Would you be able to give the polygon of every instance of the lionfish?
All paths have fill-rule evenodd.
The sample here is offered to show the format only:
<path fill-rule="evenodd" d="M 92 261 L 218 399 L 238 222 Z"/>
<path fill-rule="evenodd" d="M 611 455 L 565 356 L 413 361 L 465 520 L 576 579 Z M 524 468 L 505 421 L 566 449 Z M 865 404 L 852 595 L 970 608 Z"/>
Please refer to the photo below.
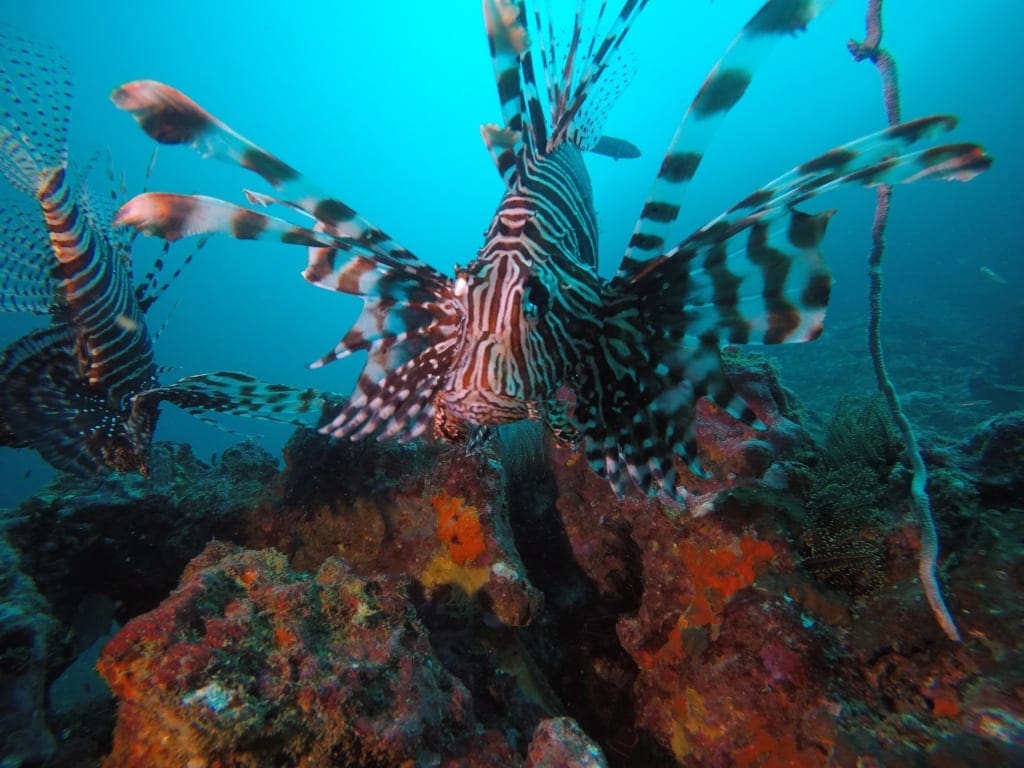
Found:
<path fill-rule="evenodd" d="M 602 1 L 592 34 L 584 31 L 585 5 L 580 1 L 569 40 L 555 38 L 552 22 L 528 11 L 523 0 L 484 0 L 483 8 L 503 122 L 484 125 L 481 133 L 506 188 L 475 260 L 449 277 L 432 268 L 342 201 L 325 193 L 291 166 L 239 135 L 176 89 L 154 81 L 132 81 L 113 91 L 112 100 L 159 143 L 180 144 L 255 172 L 275 190 L 273 194 L 245 191 L 250 204 L 283 206 L 314 221 L 308 227 L 214 198 L 166 193 L 142 193 L 120 209 L 115 222 L 171 241 L 194 234 L 223 233 L 241 239 L 273 239 L 309 248 L 304 278 L 315 286 L 363 297 L 364 309 L 342 340 L 312 368 L 364 350 L 369 354 L 352 396 L 322 431 L 337 437 L 411 440 L 431 429 L 435 437 L 458 439 L 474 427 L 541 419 L 557 437 L 583 447 L 591 467 L 622 496 L 629 480 L 643 492 L 686 504 L 685 471 L 706 477 L 699 460 L 694 427 L 697 401 L 708 397 L 733 417 L 760 430 L 766 427 L 730 384 L 720 365 L 720 348 L 726 344 L 802 342 L 819 337 L 832 281 L 819 249 L 832 211 L 807 214 L 797 206 L 840 185 L 909 182 L 927 178 L 968 180 L 992 163 L 976 144 L 956 143 L 915 150 L 910 147 L 955 127 L 955 118 L 938 115 L 900 124 L 819 155 L 755 191 L 678 243 L 666 240 L 713 129 L 744 94 L 756 67 L 777 39 L 801 32 L 820 11 L 825 0 L 768 0 L 740 31 L 694 97 L 661 164 L 615 277 L 606 281 L 597 274 L 598 226 L 584 153 L 597 150 L 615 157 L 634 155 L 627 141 L 601 135 L 606 108 L 622 88 L 621 44 L 647 2 L 626 0 L 615 17 L 602 24 L 606 3 Z"/>
<path fill-rule="evenodd" d="M 131 264 L 131 240 L 123 230 L 113 230 L 100 202 L 70 178 L 67 148 L 71 84 L 66 63 L 57 51 L 4 30 L 0 32 L 0 171 L 24 196 L 5 202 L 0 218 L 0 310 L 50 316 L 51 324 L 19 339 L 0 352 L 0 446 L 33 448 L 56 469 L 86 475 L 106 470 L 144 470 L 161 401 L 169 401 L 195 414 L 210 410 L 303 424 L 317 421 L 321 399 L 315 391 L 262 383 L 243 373 L 219 372 L 189 377 L 162 387 L 145 313 L 158 296 L 156 270 L 135 288 Z"/>

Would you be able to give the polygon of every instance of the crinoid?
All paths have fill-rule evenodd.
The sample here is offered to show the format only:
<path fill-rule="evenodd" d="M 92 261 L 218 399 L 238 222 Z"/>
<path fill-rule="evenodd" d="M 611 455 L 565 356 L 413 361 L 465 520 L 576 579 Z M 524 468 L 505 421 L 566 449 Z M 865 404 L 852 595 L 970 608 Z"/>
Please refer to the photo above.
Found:
<path fill-rule="evenodd" d="M 869 594 L 881 587 L 884 578 L 885 552 L 881 531 L 884 524 L 891 475 L 899 460 L 901 447 L 881 395 L 867 399 L 848 397 L 841 399 L 837 405 L 819 454 L 819 462 L 812 475 L 812 486 L 807 505 L 810 528 L 805 539 L 804 565 L 813 576 L 830 587 L 854 596 Z"/>

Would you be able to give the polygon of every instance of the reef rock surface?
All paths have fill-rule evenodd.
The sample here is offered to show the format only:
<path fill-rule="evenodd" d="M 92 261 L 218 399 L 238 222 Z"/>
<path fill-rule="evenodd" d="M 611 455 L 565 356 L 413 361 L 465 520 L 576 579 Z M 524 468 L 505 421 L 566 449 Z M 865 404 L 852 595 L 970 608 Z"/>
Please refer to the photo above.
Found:
<path fill-rule="evenodd" d="M 804 429 L 799 409 L 762 357 L 729 354 L 725 368 L 768 429 L 739 426 L 712 403 L 700 403 L 696 424 L 704 462 L 715 478 L 687 478 L 693 502 L 687 511 L 636 495 L 619 500 L 577 455 L 529 437 L 505 437 L 478 454 L 453 445 L 332 442 L 310 430 L 298 430 L 286 448 L 284 469 L 249 444 L 207 465 L 183 447 L 158 447 L 163 460 L 152 478 L 112 478 L 86 494 L 56 487 L 11 513 L 8 534 L 64 629 L 72 626 L 69 607 L 86 590 L 113 598 L 124 627 L 104 648 L 98 666 L 119 700 L 113 743 L 104 750 L 109 766 L 567 766 L 730 768 L 1024 765 L 1024 507 L 1013 457 L 1024 455 L 1020 413 L 989 420 L 960 444 L 927 435 L 922 440 L 942 549 L 940 577 L 965 642 L 951 642 L 934 621 L 916 578 L 919 534 L 909 514 L 909 474 L 883 410 L 869 398 L 844 401 L 817 440 Z M 55 643 L 46 676 L 58 675 L 72 657 L 67 641 Z M 99 557 L 104 567 L 84 575 Z"/>

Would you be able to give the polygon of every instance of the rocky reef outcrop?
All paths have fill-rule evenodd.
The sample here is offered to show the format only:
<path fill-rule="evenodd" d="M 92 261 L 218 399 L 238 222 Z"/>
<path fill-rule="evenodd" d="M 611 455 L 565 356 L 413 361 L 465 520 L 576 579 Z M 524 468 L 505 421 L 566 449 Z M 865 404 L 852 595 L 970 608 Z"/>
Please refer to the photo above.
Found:
<path fill-rule="evenodd" d="M 884 416 L 869 399 L 844 402 L 817 440 L 803 428 L 799 409 L 763 358 L 743 355 L 727 358 L 727 369 L 769 430 L 749 430 L 706 402 L 698 410 L 698 432 L 715 478 L 693 483 L 693 508 L 683 511 L 640 496 L 618 499 L 579 457 L 526 434 L 493 442 L 478 454 L 454 445 L 332 442 L 312 431 L 298 430 L 286 448 L 284 469 L 249 443 L 208 465 L 180 446 L 159 446 L 153 477 L 112 479 L 88 493 L 57 484 L 8 515 L 9 536 L 64 632 L 40 667 L 52 679 L 72 661 L 73 605 L 85 592 L 109 595 L 124 626 L 104 646 L 97 665 L 117 700 L 116 723 L 91 757 L 66 758 L 67 745 L 58 738 L 51 765 L 170 766 L 660 766 L 766 768 L 789 766 L 890 766 L 1015 765 L 1024 760 L 1024 540 L 1015 456 L 1024 451 L 1020 413 L 990 420 L 963 443 L 925 439 L 932 503 L 946 555 L 940 575 L 965 640 L 954 644 L 935 624 L 916 578 L 918 531 L 908 515 L 907 472 Z"/>

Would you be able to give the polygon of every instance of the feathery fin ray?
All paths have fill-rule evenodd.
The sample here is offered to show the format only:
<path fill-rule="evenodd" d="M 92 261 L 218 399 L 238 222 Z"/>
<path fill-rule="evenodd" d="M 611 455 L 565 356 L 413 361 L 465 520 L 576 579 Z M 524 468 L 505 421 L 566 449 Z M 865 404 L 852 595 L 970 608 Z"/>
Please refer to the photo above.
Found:
<path fill-rule="evenodd" d="M 722 368 L 721 347 L 731 343 L 781 343 L 811 340 L 820 333 L 832 283 L 820 249 L 833 210 L 809 214 L 798 207 L 839 185 L 910 182 L 928 178 L 966 180 L 987 169 L 992 160 L 974 143 L 909 148 L 953 126 L 944 115 L 912 121 L 824 153 L 762 187 L 681 241 L 670 235 L 685 193 L 717 124 L 741 99 L 762 59 L 777 39 L 804 30 L 828 0 L 766 0 L 711 71 L 680 123 L 614 280 L 603 282 L 596 272 L 597 219 L 582 151 L 629 158 L 639 151 L 627 142 L 603 136 L 604 117 L 625 81 L 629 64 L 620 47 L 646 0 L 626 0 L 605 25 L 606 2 L 601 2 L 593 34 L 584 32 L 584 5 L 580 1 L 571 38 L 564 46 L 538 12 L 529 16 L 523 0 L 482 1 L 501 113 L 501 122 L 483 126 L 481 134 L 507 189 L 477 259 L 450 281 L 417 259 L 341 202 L 327 196 L 291 168 L 241 137 L 175 90 L 153 81 L 135 81 L 114 92 L 114 100 L 159 141 L 184 144 L 258 172 L 276 193 L 246 192 L 250 205 L 280 205 L 316 220 L 309 228 L 211 198 L 162 194 L 138 196 L 122 210 L 119 221 L 167 238 L 215 231 L 243 239 L 266 238 L 305 245 L 310 250 L 304 277 L 315 285 L 363 297 L 364 309 L 349 331 L 314 367 L 364 350 L 368 356 L 352 397 L 323 430 L 338 437 L 415 439 L 433 423 L 435 435 L 464 436 L 472 424 L 495 425 L 516 418 L 543 419 L 583 443 L 589 465 L 621 494 L 630 486 L 686 503 L 685 474 L 704 477 L 694 420 L 702 399 L 756 431 L 767 424 L 734 389 Z M 572 405 L 555 393 L 571 389 Z"/>

